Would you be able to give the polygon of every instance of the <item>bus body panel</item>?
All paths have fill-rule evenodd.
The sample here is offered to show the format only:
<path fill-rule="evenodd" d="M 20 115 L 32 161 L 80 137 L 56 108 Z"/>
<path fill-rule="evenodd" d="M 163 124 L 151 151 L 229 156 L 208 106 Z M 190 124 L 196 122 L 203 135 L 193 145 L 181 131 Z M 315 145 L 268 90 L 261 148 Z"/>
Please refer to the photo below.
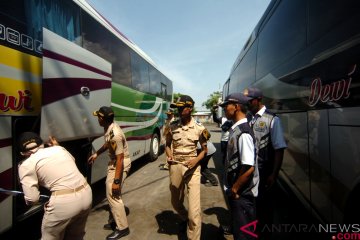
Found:
<path fill-rule="evenodd" d="M 0 132 L 0 182 L 2 183 L 1 187 L 5 189 L 13 189 L 11 182 L 7 180 L 12 178 L 12 158 L 11 135 L 11 117 L 0 117 L 0 127 L 1 125 Z M 0 218 L 0 232 L 4 231 L 11 227 L 12 223 L 12 214 L 13 198 L 9 195 L 4 194 L 0 192 L 0 211 L 3 217 Z M 10 216 L 8 217 L 4 217 L 5 216 Z"/>
<path fill-rule="evenodd" d="M 43 31 L 43 49 L 44 53 L 43 62 L 43 104 L 41 114 L 41 128 L 40 133 L 42 138 L 45 139 L 50 135 L 56 136 L 59 141 L 64 141 L 81 138 L 97 136 L 104 131 L 99 125 L 97 119 L 92 115 L 93 111 L 98 109 L 102 106 L 110 106 L 111 84 L 111 64 L 105 60 L 73 43 L 44 28 Z"/>
<path fill-rule="evenodd" d="M 41 62 L 41 58 L 1 45 L 0 46 L 0 52 L 1 56 L 8 56 L 0 58 L 0 107 L 1 115 L 18 116 L 30 116 L 39 114 L 41 107 L 41 100 L 42 90 L 41 85 L 42 81 L 41 74 L 42 69 Z"/>

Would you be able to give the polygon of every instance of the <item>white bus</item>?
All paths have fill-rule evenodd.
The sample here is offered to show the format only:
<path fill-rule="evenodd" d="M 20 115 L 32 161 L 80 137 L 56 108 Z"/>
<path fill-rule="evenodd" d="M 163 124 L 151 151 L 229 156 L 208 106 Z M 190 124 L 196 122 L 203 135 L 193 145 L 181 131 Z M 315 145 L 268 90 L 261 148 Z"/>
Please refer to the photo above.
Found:
<path fill-rule="evenodd" d="M 97 149 L 102 143 L 103 129 L 98 125 L 97 118 L 92 116 L 93 111 L 104 105 L 113 107 L 115 119 L 123 129 L 129 144 L 129 149 L 132 161 L 148 154 L 151 160 L 155 160 L 159 153 L 159 147 L 163 142 L 162 133 L 167 109 L 172 99 L 172 82 L 158 69 L 150 58 L 138 47 L 113 26 L 84 0 L 12 0 L 10 1 L 0 1 L 0 190 L 0 233 L 10 229 L 21 220 L 28 219 L 35 212 L 39 211 L 42 207 L 28 208 L 25 204 L 22 196 L 12 196 L 4 193 L 4 190 L 20 190 L 17 174 L 17 164 L 19 157 L 16 145 L 17 138 L 23 131 L 36 131 L 45 140 L 50 135 L 54 135 L 76 158 L 78 167 L 92 185 L 105 177 L 108 158 L 105 154 L 98 159 L 92 167 L 88 166 L 86 161 L 93 148 Z"/>
<path fill-rule="evenodd" d="M 288 147 L 285 152 L 281 176 L 310 209 L 314 215 L 329 223 L 358 223 L 360 212 L 360 76 L 360 0 L 272 0 L 235 62 L 229 77 L 223 88 L 223 96 L 233 92 L 242 91 L 249 86 L 258 87 L 263 91 L 265 104 L 281 118 Z"/>

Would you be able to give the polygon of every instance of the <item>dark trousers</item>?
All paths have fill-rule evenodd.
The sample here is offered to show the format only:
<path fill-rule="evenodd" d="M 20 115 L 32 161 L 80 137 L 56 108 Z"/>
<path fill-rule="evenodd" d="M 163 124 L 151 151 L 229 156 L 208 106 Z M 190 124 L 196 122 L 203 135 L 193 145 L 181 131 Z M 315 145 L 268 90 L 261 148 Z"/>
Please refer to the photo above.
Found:
<path fill-rule="evenodd" d="M 227 147 L 228 141 L 221 141 L 221 149 L 223 164 L 225 163 L 226 155 L 227 151 Z"/>
<path fill-rule="evenodd" d="M 258 227 L 258 231 L 259 239 L 264 240 L 271 239 L 271 232 L 267 231 L 267 230 L 264 225 L 268 225 L 273 223 L 273 218 L 274 214 L 273 212 L 274 204 L 273 200 L 274 196 L 274 189 L 276 182 L 270 189 L 266 189 L 265 184 L 266 186 L 266 181 L 267 177 L 260 177 L 260 180 L 258 192 L 258 196 L 256 201 L 257 211 Z"/>
<path fill-rule="evenodd" d="M 209 156 L 205 156 L 200 162 L 201 168 L 201 175 L 207 180 L 209 180 L 212 185 L 218 185 L 218 181 L 216 177 L 211 172 L 208 168 L 208 163 L 212 155 L 207 155 Z"/>
<path fill-rule="evenodd" d="M 230 206 L 232 221 L 233 232 L 234 240 L 253 240 L 257 238 L 252 235 L 239 229 L 245 225 L 250 224 L 256 220 L 256 216 L 255 197 L 250 197 L 240 196 L 240 199 L 235 199 L 229 198 L 229 202 Z M 254 224 L 244 229 L 254 234 L 255 234 Z"/>

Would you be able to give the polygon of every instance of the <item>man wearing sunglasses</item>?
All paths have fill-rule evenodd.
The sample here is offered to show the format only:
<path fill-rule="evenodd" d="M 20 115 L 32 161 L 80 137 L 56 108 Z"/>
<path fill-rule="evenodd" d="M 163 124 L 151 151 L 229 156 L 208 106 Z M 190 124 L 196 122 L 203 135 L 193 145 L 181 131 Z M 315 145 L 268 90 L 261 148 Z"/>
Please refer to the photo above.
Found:
<path fill-rule="evenodd" d="M 182 95 L 177 102 L 170 105 L 171 108 L 177 108 L 179 119 L 173 122 L 170 126 L 170 130 L 166 136 L 166 154 L 169 165 L 171 200 L 173 207 L 179 214 L 182 221 L 180 224 L 180 231 L 187 229 L 187 236 L 189 240 L 199 240 L 201 233 L 201 217 L 200 194 L 200 182 L 201 174 L 199 161 L 205 157 L 207 152 L 207 141 L 210 137 L 210 134 L 202 124 L 195 121 L 191 114 L 194 105 L 194 101 L 190 96 Z M 185 194 L 188 198 L 188 210 L 183 206 Z M 197 141 L 201 146 L 201 150 L 197 154 Z M 186 193 L 184 192 L 186 186 Z"/>

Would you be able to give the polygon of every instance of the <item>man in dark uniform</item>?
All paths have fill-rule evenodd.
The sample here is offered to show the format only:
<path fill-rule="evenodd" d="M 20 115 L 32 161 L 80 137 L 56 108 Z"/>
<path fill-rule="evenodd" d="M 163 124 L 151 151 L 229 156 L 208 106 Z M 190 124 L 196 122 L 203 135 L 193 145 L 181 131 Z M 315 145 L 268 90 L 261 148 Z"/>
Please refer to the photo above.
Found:
<path fill-rule="evenodd" d="M 273 186 L 278 176 L 282 164 L 284 151 L 287 146 L 284 138 L 280 119 L 274 114 L 268 110 L 262 102 L 263 95 L 261 90 L 257 88 L 244 89 L 244 95 L 250 98 L 249 103 L 249 109 L 253 115 L 250 124 L 254 132 L 257 141 L 258 157 L 258 164 L 260 180 L 259 191 L 259 195 L 257 199 L 257 212 L 259 223 L 259 229 L 263 229 L 264 224 L 271 224 L 273 221 Z M 260 233 L 260 239 L 266 239 L 270 238 L 270 233 L 268 232 Z"/>
<path fill-rule="evenodd" d="M 256 220 L 256 211 L 255 202 L 258 192 L 258 185 L 259 181 L 256 160 L 255 138 L 253 132 L 248 123 L 246 117 L 248 98 L 241 93 L 232 93 L 226 97 L 224 102 L 220 106 L 224 108 L 226 117 L 234 122 L 234 123 L 230 130 L 228 146 L 227 147 L 227 154 L 225 162 L 225 190 L 228 196 L 232 220 L 232 229 L 235 240 L 254 239 L 254 234 L 249 234 L 240 230 L 241 227 Z"/>

